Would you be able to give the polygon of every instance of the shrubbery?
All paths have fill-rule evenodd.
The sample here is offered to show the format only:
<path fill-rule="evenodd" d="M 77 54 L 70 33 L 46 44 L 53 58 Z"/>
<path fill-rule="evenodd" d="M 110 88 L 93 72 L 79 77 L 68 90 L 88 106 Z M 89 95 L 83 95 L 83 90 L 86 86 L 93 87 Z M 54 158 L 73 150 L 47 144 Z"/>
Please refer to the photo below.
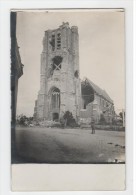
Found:
<path fill-rule="evenodd" d="M 66 111 L 63 116 L 61 120 L 60 121 L 63 127 L 67 127 L 65 126 L 72 127 L 76 127 L 77 125 L 76 121 L 73 116 L 71 112 L 67 111 Z"/>
<path fill-rule="evenodd" d="M 17 125 L 26 126 L 30 126 L 28 125 L 32 124 L 33 120 L 33 117 L 28 117 L 22 114 L 18 116 L 17 115 L 16 123 Z"/>

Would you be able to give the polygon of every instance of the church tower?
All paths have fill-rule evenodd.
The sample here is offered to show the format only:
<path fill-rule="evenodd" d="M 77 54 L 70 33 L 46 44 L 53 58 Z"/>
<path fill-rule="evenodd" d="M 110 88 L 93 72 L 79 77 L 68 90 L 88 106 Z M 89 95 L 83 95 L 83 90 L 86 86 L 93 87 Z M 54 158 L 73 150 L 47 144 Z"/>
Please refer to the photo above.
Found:
<path fill-rule="evenodd" d="M 43 40 L 43 50 L 41 56 L 41 67 L 40 86 L 40 90 L 38 94 L 38 99 L 36 100 L 35 107 L 34 115 L 36 119 L 45 120 L 53 120 L 58 121 L 64 114 L 66 110 L 72 112 L 74 118 L 78 121 L 79 117 L 81 96 L 81 85 L 79 75 L 79 41 L 78 28 L 75 26 L 70 27 L 68 22 L 64 23 L 58 28 L 54 30 L 49 30 L 45 31 L 45 34 Z"/>

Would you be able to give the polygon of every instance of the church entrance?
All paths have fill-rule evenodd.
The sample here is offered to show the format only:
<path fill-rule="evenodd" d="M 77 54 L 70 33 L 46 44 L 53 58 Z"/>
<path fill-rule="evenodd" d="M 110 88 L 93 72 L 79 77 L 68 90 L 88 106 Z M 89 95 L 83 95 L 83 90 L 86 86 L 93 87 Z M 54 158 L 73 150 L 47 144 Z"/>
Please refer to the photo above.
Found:
<path fill-rule="evenodd" d="M 59 114 L 57 113 L 53 113 L 53 121 L 58 121 L 59 119 Z"/>
<path fill-rule="evenodd" d="M 60 106 L 60 90 L 59 89 L 55 87 L 55 89 L 54 87 L 51 93 L 51 106 L 52 118 L 54 121 L 58 121 L 59 120 Z"/>

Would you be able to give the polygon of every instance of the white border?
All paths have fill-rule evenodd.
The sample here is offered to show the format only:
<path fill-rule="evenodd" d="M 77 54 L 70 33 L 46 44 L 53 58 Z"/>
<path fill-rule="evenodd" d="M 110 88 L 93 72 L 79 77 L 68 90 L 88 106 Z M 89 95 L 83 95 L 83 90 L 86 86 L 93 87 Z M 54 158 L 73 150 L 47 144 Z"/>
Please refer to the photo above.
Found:
<path fill-rule="evenodd" d="M 134 1 L 133 4 L 133 88 L 134 92 L 133 97 L 134 104 L 133 119 L 133 124 L 134 122 L 133 129 L 133 189 L 135 195 L 136 193 L 136 130 L 135 132 L 136 128 L 136 65 L 135 67 L 136 61 L 136 1 Z"/>
<path fill-rule="evenodd" d="M 120 195 L 128 195 L 133 194 L 132 190 L 133 186 L 133 170 L 134 172 L 133 165 L 133 136 L 136 135 L 132 130 L 133 128 L 132 120 L 133 116 L 133 75 L 133 70 L 132 63 L 133 65 L 132 56 L 133 58 L 132 50 L 133 52 L 132 45 L 133 41 L 132 32 L 133 21 L 132 20 L 132 0 L 119 0 L 121 1 L 115 0 L 106 0 L 108 1 L 100 0 L 91 1 L 72 0 L 68 1 L 61 0 L 35 1 L 29 0 L 31 1 L 25 1 L 1 1 L 0 4 L 0 48 L 1 46 L 0 53 L 0 63 L 1 67 L 0 76 L 0 93 L 1 91 L 0 100 L 0 194 L 4 195 L 15 194 L 27 194 L 24 192 L 11 192 L 10 189 L 10 78 L 7 76 L 10 75 L 10 66 L 9 68 L 10 60 L 10 31 L 9 10 L 13 8 L 19 9 L 20 8 L 24 9 L 27 8 L 27 9 L 34 8 L 34 9 L 41 8 L 87 8 L 126 8 L 126 65 L 127 63 L 126 70 L 127 92 L 126 98 L 127 112 L 127 135 L 126 133 L 127 141 L 127 162 L 126 167 L 127 167 L 126 171 L 127 175 L 126 180 L 127 187 L 126 191 L 115 192 L 109 191 L 101 191 L 97 192 L 92 191 L 88 192 L 55 192 L 57 194 L 90 194 L 97 195 L 104 194 L 111 195 L 115 194 Z M 48 194 L 53 192 L 29 192 L 30 195 Z"/>

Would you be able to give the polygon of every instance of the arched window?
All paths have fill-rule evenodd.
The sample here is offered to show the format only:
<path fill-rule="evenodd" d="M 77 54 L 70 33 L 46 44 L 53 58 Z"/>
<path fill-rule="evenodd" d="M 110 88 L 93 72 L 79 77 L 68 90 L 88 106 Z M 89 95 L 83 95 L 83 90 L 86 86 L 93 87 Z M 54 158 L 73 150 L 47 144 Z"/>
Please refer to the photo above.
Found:
<path fill-rule="evenodd" d="M 60 90 L 58 88 L 54 88 L 52 91 L 51 96 L 51 103 L 52 109 L 59 109 L 60 107 Z"/>

